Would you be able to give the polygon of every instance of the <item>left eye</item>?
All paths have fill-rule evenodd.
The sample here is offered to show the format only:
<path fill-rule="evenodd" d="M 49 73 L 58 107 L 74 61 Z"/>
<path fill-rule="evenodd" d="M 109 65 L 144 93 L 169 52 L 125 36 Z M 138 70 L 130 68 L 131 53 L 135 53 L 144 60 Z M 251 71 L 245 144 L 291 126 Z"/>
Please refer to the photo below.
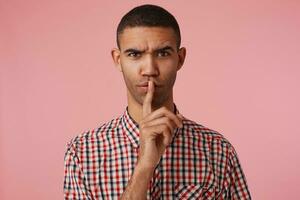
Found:
<path fill-rule="evenodd" d="M 158 52 L 158 56 L 160 57 L 164 57 L 170 55 L 168 52 L 164 51 L 160 52 Z"/>

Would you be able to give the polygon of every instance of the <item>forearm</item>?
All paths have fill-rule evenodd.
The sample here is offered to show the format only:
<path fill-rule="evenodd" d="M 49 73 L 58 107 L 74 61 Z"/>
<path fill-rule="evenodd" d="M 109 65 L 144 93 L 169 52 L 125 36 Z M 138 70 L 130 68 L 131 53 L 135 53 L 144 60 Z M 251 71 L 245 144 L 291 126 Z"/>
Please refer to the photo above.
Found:
<path fill-rule="evenodd" d="M 142 167 L 141 165 L 137 165 L 134 170 L 133 174 L 128 183 L 124 192 L 121 197 L 122 200 L 126 200 L 128 199 L 133 200 L 138 199 L 138 200 L 142 199 L 146 199 L 148 186 L 152 177 L 154 169 L 150 168 Z"/>

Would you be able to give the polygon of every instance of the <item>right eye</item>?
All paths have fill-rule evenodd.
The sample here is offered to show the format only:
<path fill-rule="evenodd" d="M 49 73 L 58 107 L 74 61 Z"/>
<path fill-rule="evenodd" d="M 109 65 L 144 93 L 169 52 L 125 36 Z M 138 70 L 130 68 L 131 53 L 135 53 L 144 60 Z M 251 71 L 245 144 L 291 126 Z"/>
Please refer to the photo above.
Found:
<path fill-rule="evenodd" d="M 131 52 L 127 54 L 128 57 L 132 57 L 135 58 L 140 56 L 141 54 L 138 52 Z"/>

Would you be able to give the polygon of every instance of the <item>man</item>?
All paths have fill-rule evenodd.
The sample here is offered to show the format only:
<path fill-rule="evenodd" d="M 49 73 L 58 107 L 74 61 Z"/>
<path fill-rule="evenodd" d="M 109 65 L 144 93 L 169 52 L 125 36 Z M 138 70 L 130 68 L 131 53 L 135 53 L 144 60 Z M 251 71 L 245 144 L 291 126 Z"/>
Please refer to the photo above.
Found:
<path fill-rule="evenodd" d="M 175 82 L 177 72 L 183 65 L 187 49 L 180 47 L 180 30 L 176 19 L 167 11 L 160 7 L 152 5 L 143 5 L 133 9 L 124 16 L 118 25 L 117 34 L 117 40 L 118 48 L 112 50 L 112 56 L 116 66 L 123 75 L 127 89 L 127 96 L 128 106 L 123 115 L 93 130 L 84 133 L 76 137 L 69 143 L 65 158 L 65 174 L 64 189 L 65 199 L 205 199 L 251 199 L 245 178 L 236 153 L 231 144 L 219 133 L 185 118 L 180 114 L 173 101 L 173 86 Z"/>

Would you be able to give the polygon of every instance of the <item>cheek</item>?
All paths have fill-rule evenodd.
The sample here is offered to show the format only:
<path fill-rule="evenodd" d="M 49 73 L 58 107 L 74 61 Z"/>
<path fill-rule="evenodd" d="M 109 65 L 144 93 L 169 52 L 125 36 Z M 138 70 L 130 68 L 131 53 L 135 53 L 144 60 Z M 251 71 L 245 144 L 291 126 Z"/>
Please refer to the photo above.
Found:
<path fill-rule="evenodd" d="M 160 65 L 160 70 L 161 76 L 162 76 L 167 79 L 173 77 L 175 73 L 176 75 L 177 69 L 177 62 L 174 60 L 167 60 L 163 62 Z"/>
<path fill-rule="evenodd" d="M 139 65 L 139 62 L 133 61 L 129 59 L 123 58 L 122 60 L 121 58 L 121 62 L 122 70 L 125 71 L 127 72 L 125 73 L 136 73 L 138 69 Z"/>
<path fill-rule="evenodd" d="M 136 76 L 138 72 L 137 71 L 137 67 L 136 67 L 131 63 L 125 62 L 127 63 L 123 62 L 125 63 L 121 63 L 122 68 L 122 72 L 125 80 L 127 84 L 134 84 L 136 81 Z"/>

